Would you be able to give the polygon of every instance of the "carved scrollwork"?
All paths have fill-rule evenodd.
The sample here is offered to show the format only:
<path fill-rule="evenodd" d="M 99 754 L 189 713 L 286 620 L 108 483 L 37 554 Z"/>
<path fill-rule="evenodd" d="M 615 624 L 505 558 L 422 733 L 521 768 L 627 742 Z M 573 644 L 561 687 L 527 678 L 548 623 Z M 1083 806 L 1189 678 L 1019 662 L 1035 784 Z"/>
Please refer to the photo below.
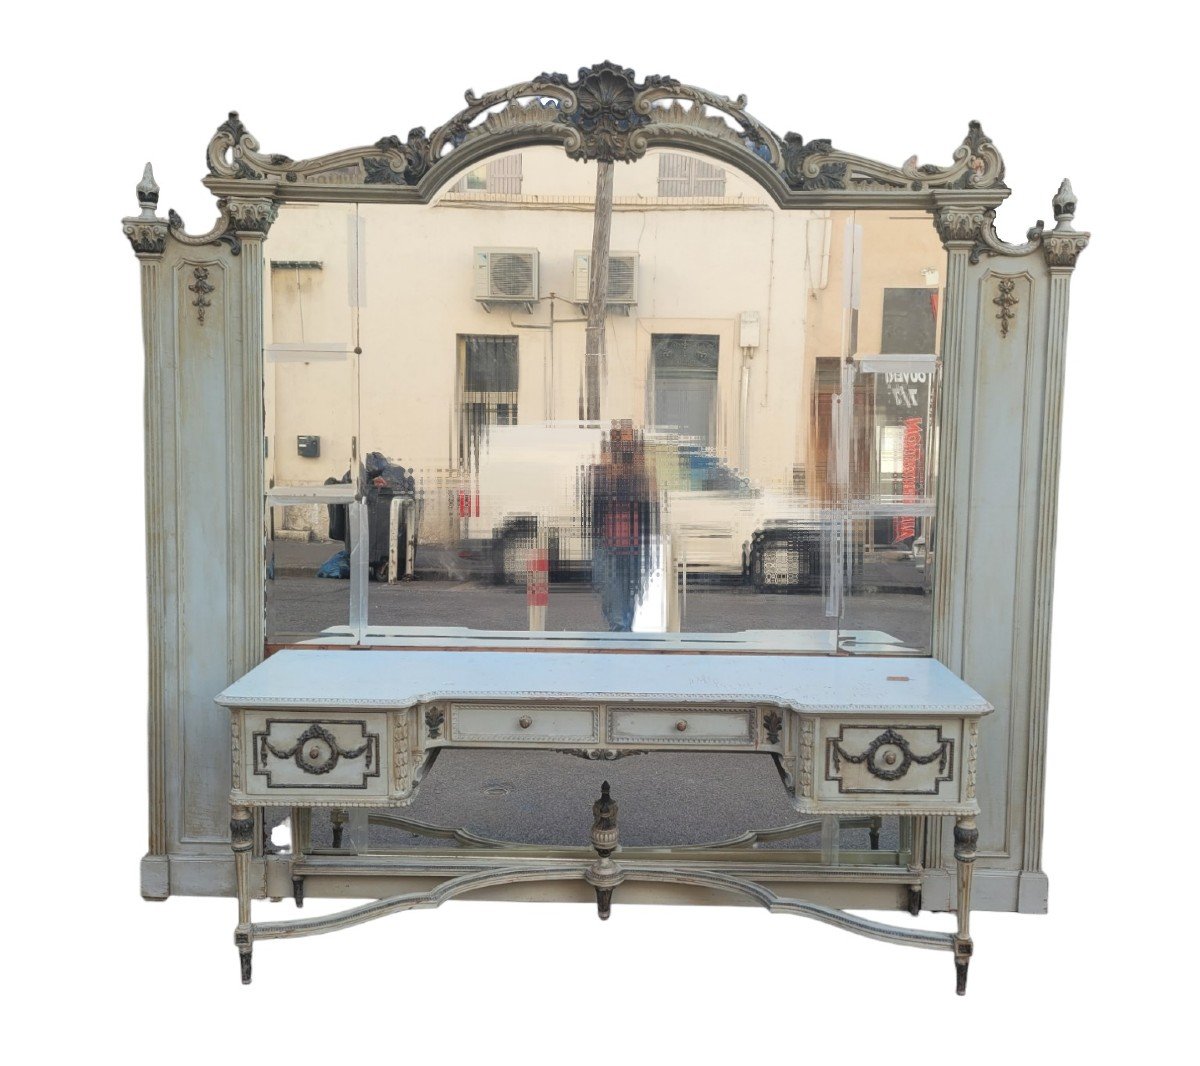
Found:
<path fill-rule="evenodd" d="M 938 759 L 939 775 L 945 774 L 950 746 L 950 742 L 944 738 L 934 751 L 924 756 L 917 756 L 911 749 L 906 738 L 899 732 L 889 728 L 877 736 L 862 753 L 854 755 L 844 750 L 837 740 L 830 740 L 833 770 L 839 770 L 841 761 L 856 765 L 865 763 L 867 771 L 873 776 L 883 781 L 895 781 L 904 777 L 913 764 L 927 765 Z M 899 763 L 888 764 L 888 756 L 895 758 L 895 751 L 899 752 Z M 881 749 L 887 749 L 882 759 L 875 759 Z"/>
<path fill-rule="evenodd" d="M 649 100 L 645 97 L 648 89 L 680 90 L 680 83 L 669 76 L 653 75 L 638 84 L 633 70 L 606 61 L 588 68 L 580 68 L 578 79 L 571 83 L 564 74 L 543 74 L 539 80 L 569 89 L 573 95 L 574 107 L 559 109 L 558 120 L 574 131 L 567 143 L 567 155 L 573 159 L 630 162 L 644 155 L 648 143 L 638 132 L 651 123 Z"/>
<path fill-rule="evenodd" d="M 564 748 L 562 749 L 553 749 L 558 753 L 584 759 L 590 761 L 615 761 L 629 756 L 647 753 L 639 750 L 623 750 L 608 748 Z"/>
<path fill-rule="evenodd" d="M 208 147 L 207 158 L 209 173 L 215 176 L 219 175 L 250 179 L 261 179 L 265 174 L 250 165 L 249 159 L 253 159 L 260 145 L 245 127 L 236 111 L 230 111 L 226 122 L 219 126 Z M 275 157 L 283 161 L 285 157 Z"/>
<path fill-rule="evenodd" d="M 919 165 L 915 155 L 898 167 L 837 150 L 829 139 L 805 139 L 792 131 L 781 137 L 746 111 L 746 96 L 731 98 L 659 74 L 638 80 L 633 70 L 608 61 L 579 69 L 577 78 L 552 72 L 481 95 L 465 93 L 466 107 L 427 135 L 425 127 L 414 127 L 405 139 L 390 134 L 371 145 L 298 161 L 285 155 L 263 153 L 235 111 L 217 128 L 206 153 L 211 180 L 305 184 L 387 185 L 421 189 L 424 197 L 459 168 L 443 161 L 469 145 L 471 160 L 487 157 L 489 139 L 497 151 L 523 143 L 560 144 L 572 159 L 632 162 L 656 143 L 707 151 L 758 174 L 779 198 L 794 192 L 865 191 L 926 194 L 931 190 L 1003 190 L 1004 165 L 1001 156 L 978 122 L 971 123 L 949 166 Z"/>
<path fill-rule="evenodd" d="M 935 224 L 944 243 L 952 241 L 973 241 L 969 257 L 971 264 L 978 263 L 984 254 L 1018 258 L 1041 249 L 1049 266 L 1074 268 L 1079 255 L 1088 243 L 1091 234 L 1076 232 L 1071 225 L 1077 202 L 1069 180 L 1064 179 L 1052 201 L 1056 227 L 1047 233 L 1044 221 L 1039 219 L 1027 232 L 1025 243 L 1010 244 L 1000 239 L 995 230 L 996 213 L 994 209 L 981 210 L 942 206 L 935 215 Z"/>
<path fill-rule="evenodd" d="M 372 758 L 373 738 L 368 737 L 361 746 L 348 750 L 341 747 L 333 734 L 316 722 L 302 732 L 293 746 L 285 749 L 275 748 L 264 733 L 260 738 L 261 747 L 260 760 L 265 767 L 268 753 L 279 759 L 292 760 L 299 769 L 305 773 L 315 775 L 326 775 L 335 768 L 341 759 L 355 759 L 365 755 L 365 766 L 370 770 Z"/>

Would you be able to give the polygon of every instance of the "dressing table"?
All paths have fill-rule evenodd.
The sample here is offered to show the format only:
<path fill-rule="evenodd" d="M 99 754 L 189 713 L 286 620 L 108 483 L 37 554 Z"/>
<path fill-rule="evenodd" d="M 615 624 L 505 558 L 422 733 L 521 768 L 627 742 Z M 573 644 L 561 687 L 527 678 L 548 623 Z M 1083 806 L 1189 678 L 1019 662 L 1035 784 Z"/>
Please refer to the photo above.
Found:
<path fill-rule="evenodd" d="M 253 941 L 326 932 L 415 907 L 436 906 L 456 895 L 513 881 L 582 878 L 595 888 L 601 918 L 608 918 L 614 889 L 627 879 L 691 884 L 744 895 L 773 912 L 805 915 L 876 939 L 953 952 L 962 994 L 972 949 L 968 924 L 974 854 L 979 719 L 992 707 L 933 659 L 620 655 L 564 652 L 533 657 L 505 651 L 468 652 L 371 650 L 356 654 L 292 650 L 278 653 L 216 697 L 230 711 L 233 758 L 232 837 L 238 868 L 239 923 L 236 934 L 244 981 L 250 981 Z M 766 751 L 776 759 L 796 811 L 811 815 L 954 815 L 959 884 L 957 934 L 891 926 L 771 892 L 761 881 L 673 858 L 626 860 L 618 850 L 617 807 L 604 784 L 605 824 L 593 830 L 596 859 L 506 861 L 503 865 L 464 862 L 431 893 L 400 893 L 328 918 L 251 922 L 253 814 L 268 804 L 294 807 L 408 806 L 437 753 L 446 746 L 559 750 L 568 745 L 602 761 L 645 750 Z M 310 860 L 292 874 L 299 904 L 304 876 L 321 875 L 321 860 Z M 397 869 L 412 868 L 412 859 L 394 858 Z M 370 863 L 376 872 L 390 860 L 375 856 Z"/>
<path fill-rule="evenodd" d="M 211 138 L 206 179 L 220 217 L 196 234 L 171 210 L 164 219 L 150 165 L 137 187 L 140 213 L 122 221 L 140 264 L 146 365 L 148 580 L 150 600 L 149 849 L 142 863 L 142 894 L 236 896 L 236 942 L 245 983 L 256 942 L 319 934 L 455 898 L 592 899 L 605 919 L 617 902 L 756 903 L 881 940 L 953 953 L 959 994 L 966 990 L 972 907 L 1040 914 L 1048 906 L 1041 840 L 1059 433 L 1070 273 L 1090 237 L 1073 229 L 1076 196 L 1065 180 L 1053 199 L 1054 221 L 1009 244 L 993 228 L 1007 190 L 1000 153 L 975 121 L 947 165 L 887 164 L 761 125 L 741 98 L 604 63 L 475 95 L 445 124 L 304 160 L 264 151 L 234 111 Z M 622 819 L 639 799 L 607 782 L 552 843 L 497 837 L 423 809 L 423 786 L 470 749 L 497 766 L 534 752 L 593 763 L 689 758 L 693 774 L 728 752 L 773 763 L 792 822 L 752 826 L 737 814 L 720 841 L 670 843 L 687 810 L 660 812 L 661 843 L 622 839 Z M 252 899 L 360 897 L 370 901 L 326 917 L 252 920 Z M 957 911 L 955 933 L 898 927 L 849 910 Z M 388 830 L 420 839 L 393 847 Z"/>

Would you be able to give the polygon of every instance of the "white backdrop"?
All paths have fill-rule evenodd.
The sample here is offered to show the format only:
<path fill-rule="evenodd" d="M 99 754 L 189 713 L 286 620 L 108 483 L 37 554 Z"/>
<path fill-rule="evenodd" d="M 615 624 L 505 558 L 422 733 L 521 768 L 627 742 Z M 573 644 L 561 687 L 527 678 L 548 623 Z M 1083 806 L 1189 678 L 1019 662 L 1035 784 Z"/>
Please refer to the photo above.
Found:
<path fill-rule="evenodd" d="M 1195 449 L 1194 278 L 1173 274 L 1183 253 L 1179 217 L 1195 169 L 1194 136 L 1181 114 L 1194 61 L 1156 3 L 1138 4 L 1139 20 L 1081 25 L 1084 5 L 945 7 L 860 3 L 844 13 L 805 6 L 605 3 L 582 10 L 554 5 L 350 5 L 81 4 L 12 17 L 3 77 L 8 116 L 2 453 L 9 492 L 4 548 L 8 811 L 6 897 L 10 1015 L 29 1042 L 17 1061 L 69 1061 L 106 1051 L 126 1062 L 210 1062 L 231 1034 L 253 1046 L 277 1041 L 288 1058 L 477 1058 L 527 1062 L 804 1060 L 841 1047 L 840 1060 L 965 1054 L 981 1062 L 1042 1062 L 1067 1051 L 1099 1063 L 1158 1058 L 1188 1023 L 1183 983 L 1193 981 L 1196 818 L 1181 798 L 1200 750 L 1188 730 L 1195 525 L 1190 455 Z M 454 903 L 322 938 L 258 946 L 253 986 L 238 984 L 232 900 L 140 901 L 137 863 L 145 848 L 145 652 L 140 329 L 137 262 L 120 230 L 146 159 L 153 160 L 163 198 L 198 233 L 214 218 L 202 155 L 212 131 L 235 107 L 266 149 L 302 157 L 441 122 L 455 112 L 468 85 L 479 91 L 607 59 L 749 99 L 762 122 L 880 160 L 945 163 L 975 117 L 1004 153 L 1014 194 L 999 215 L 1001 236 L 1019 242 L 1067 175 L 1080 198 L 1076 227 L 1095 233 L 1073 281 L 1062 482 L 1045 858 L 1051 882 L 1049 917 L 978 914 L 969 996 L 956 999 L 949 956 L 885 945 L 753 909 L 617 908 L 603 926 L 589 907 Z M 1135 776 L 1161 801 L 1158 816 L 1123 804 Z M 921 923 L 948 929 L 953 917 L 922 915 Z"/>

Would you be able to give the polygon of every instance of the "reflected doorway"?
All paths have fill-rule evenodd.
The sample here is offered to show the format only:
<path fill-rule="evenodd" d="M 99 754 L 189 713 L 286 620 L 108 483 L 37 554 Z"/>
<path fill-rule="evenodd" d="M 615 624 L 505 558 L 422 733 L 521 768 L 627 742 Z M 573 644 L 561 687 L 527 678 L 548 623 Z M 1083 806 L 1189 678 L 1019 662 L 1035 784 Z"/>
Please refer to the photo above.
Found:
<path fill-rule="evenodd" d="M 712 448 L 715 443 L 719 336 L 703 334 L 654 334 L 652 338 L 653 384 L 653 419 L 656 428 L 670 430 L 697 441 L 705 448 Z"/>

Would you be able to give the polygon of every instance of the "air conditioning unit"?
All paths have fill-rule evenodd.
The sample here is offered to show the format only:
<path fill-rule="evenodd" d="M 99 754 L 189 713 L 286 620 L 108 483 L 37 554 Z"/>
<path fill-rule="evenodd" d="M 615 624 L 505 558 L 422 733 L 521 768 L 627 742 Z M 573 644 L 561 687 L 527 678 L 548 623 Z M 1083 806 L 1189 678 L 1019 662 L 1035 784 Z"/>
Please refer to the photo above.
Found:
<path fill-rule="evenodd" d="M 610 252 L 607 304 L 628 307 L 637 303 L 638 268 L 638 254 L 634 252 Z M 574 303 L 587 304 L 589 297 L 590 275 L 590 251 L 576 251 L 575 256 L 574 285 Z"/>
<path fill-rule="evenodd" d="M 475 248 L 474 255 L 475 298 L 487 306 L 492 303 L 514 303 L 531 304 L 538 300 L 538 250 L 528 248 Z"/>

